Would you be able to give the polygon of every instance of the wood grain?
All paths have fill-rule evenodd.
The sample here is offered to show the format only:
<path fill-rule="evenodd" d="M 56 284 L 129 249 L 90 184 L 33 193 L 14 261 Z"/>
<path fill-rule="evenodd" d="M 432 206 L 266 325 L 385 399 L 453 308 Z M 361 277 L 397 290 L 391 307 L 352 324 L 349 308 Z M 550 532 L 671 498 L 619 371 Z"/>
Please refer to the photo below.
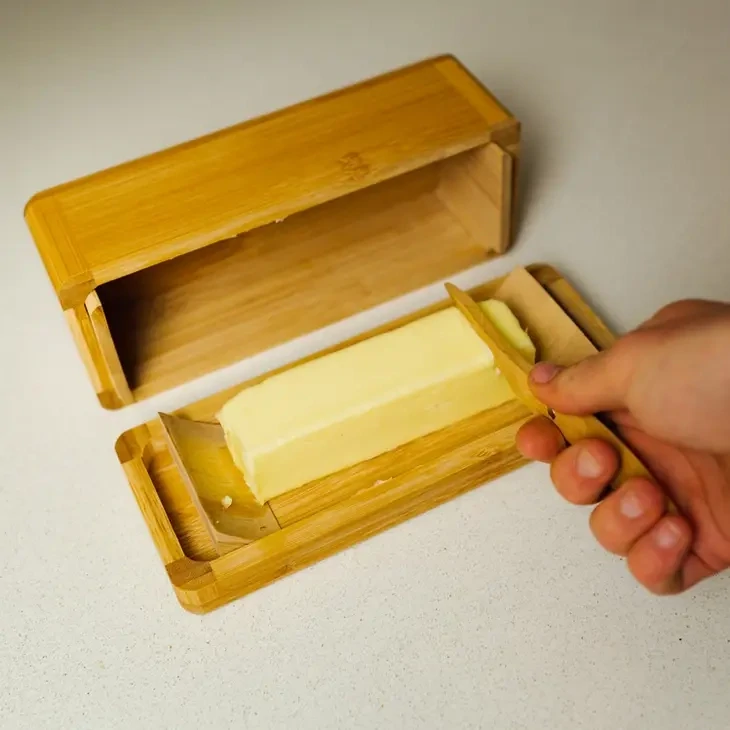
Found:
<path fill-rule="evenodd" d="M 63 309 L 77 310 L 93 296 L 95 333 L 69 319 L 102 406 L 115 408 L 147 397 L 460 271 L 504 251 L 511 241 L 512 160 L 520 138 L 519 123 L 455 58 L 443 55 L 39 193 L 26 205 L 26 219 Z"/>
<path fill-rule="evenodd" d="M 512 401 L 362 464 L 283 495 L 270 503 L 282 530 L 218 557 L 168 453 L 159 422 L 153 421 L 123 435 L 118 444 L 118 454 L 147 521 L 180 603 L 188 610 L 204 613 L 247 593 L 509 471 L 524 463 L 514 445 L 515 432 L 530 414 L 520 402 Z M 550 267 L 536 266 L 529 269 L 568 314 L 578 311 L 587 335 L 594 341 L 610 339 L 606 328 L 571 287 Z M 259 381 L 270 374 L 209 397 L 179 410 L 176 415 L 203 421 L 213 421 L 220 405 L 246 385 Z M 448 298 L 435 305 L 371 331 L 327 351 L 339 349 L 450 305 Z M 567 330 L 578 330 L 570 319 L 563 321 L 563 337 L 540 337 L 546 344 L 543 356 L 560 358 L 557 347 L 572 340 Z M 504 278 L 479 286 L 469 292 L 477 299 L 494 295 Z M 169 559 L 171 544 L 180 546 L 173 559 Z M 536 314 L 525 323 L 535 330 Z"/>
<path fill-rule="evenodd" d="M 128 385 L 128 381 L 112 336 L 106 316 L 97 292 L 93 291 L 87 297 L 85 305 L 98 349 L 99 355 L 99 370 L 104 370 L 110 383 L 113 392 L 122 406 L 133 402 L 133 397 Z"/>
<path fill-rule="evenodd" d="M 100 402 L 106 402 L 108 407 L 112 405 L 121 406 L 117 399 L 116 393 L 103 364 L 102 356 L 95 337 L 89 316 L 84 304 L 64 311 L 64 314 L 73 338 L 87 372 L 88 376 Z"/>
<path fill-rule="evenodd" d="M 444 165 L 437 189 L 437 196 L 461 223 L 472 238 L 483 245 L 486 250 L 493 250 L 496 242 L 499 252 L 507 250 L 510 230 L 513 161 L 511 156 L 494 142 L 464 154 Z"/>
<path fill-rule="evenodd" d="M 488 254 L 484 240 L 475 241 L 435 194 L 442 168 L 431 166 L 405 176 L 377 185 L 228 241 L 221 242 L 103 286 L 98 291 L 135 400 L 139 400 L 359 312 L 485 260 Z M 486 210 L 490 201 L 482 199 Z"/>
<path fill-rule="evenodd" d="M 477 84 L 456 59 L 446 56 L 427 60 L 344 89 L 41 192 L 28 201 L 25 214 L 64 308 L 81 302 L 95 286 L 274 221 L 490 141 L 490 130 L 515 127 L 507 110 Z M 77 285 L 86 283 L 90 290 L 79 293 Z"/>

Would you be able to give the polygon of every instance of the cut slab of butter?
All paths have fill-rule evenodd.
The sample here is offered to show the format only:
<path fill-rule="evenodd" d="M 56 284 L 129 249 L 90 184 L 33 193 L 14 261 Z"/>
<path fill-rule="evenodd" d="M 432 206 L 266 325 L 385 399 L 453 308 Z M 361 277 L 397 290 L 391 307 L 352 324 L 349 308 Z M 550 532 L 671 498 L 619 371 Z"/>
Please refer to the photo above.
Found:
<path fill-rule="evenodd" d="M 218 415 L 231 455 L 257 499 L 263 503 L 294 488 L 376 456 L 513 398 L 507 382 L 496 372 L 492 353 L 457 310 L 452 307 L 282 372 L 244 390 L 225 404 Z M 495 325 L 531 362 L 535 362 L 535 347 L 509 308 L 498 300 L 489 300 L 479 303 Z"/>

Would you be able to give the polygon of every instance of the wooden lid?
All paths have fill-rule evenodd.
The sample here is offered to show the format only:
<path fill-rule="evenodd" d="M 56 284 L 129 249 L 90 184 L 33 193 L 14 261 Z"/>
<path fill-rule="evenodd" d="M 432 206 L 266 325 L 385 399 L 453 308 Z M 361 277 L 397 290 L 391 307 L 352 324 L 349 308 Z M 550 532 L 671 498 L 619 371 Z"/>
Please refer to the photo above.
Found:
<path fill-rule="evenodd" d="M 327 95 L 38 193 L 26 204 L 25 217 L 64 310 L 77 306 L 99 285 L 263 225 L 492 140 L 501 130 L 514 129 L 517 123 L 510 113 L 453 58 L 443 55 Z"/>
<path fill-rule="evenodd" d="M 24 214 L 101 403 L 112 409 L 149 396 L 453 274 L 507 248 L 510 238 L 514 171 L 520 136 L 519 122 L 453 57 L 441 56 L 41 192 L 29 200 Z"/>

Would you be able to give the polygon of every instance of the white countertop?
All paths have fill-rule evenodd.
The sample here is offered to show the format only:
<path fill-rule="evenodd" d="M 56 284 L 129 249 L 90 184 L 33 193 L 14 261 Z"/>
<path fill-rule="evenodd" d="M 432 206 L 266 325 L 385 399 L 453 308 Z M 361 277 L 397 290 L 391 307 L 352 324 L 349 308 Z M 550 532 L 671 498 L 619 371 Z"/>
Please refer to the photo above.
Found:
<path fill-rule="evenodd" d="M 163 409 L 172 408 L 441 295 L 431 289 L 118 413 L 99 408 L 24 222 L 21 209 L 31 193 L 61 182 L 436 53 L 455 52 L 524 122 L 524 222 L 511 255 L 461 279 L 465 282 L 503 273 L 516 263 L 547 261 L 562 269 L 616 329 L 629 328 L 671 298 L 698 296 L 730 299 L 730 3 L 716 2 L 540 0 L 316 1 L 129 3 L 7 3 L 0 12 L 0 326 L 2 333 L 0 475 L 0 728 L 8 729 L 205 728 L 455 728 L 726 729 L 730 711 L 730 574 L 681 597 L 657 600 L 632 583 L 621 561 L 600 552 L 589 535 L 586 510 L 562 504 L 549 485 L 546 467 L 531 465 L 203 618 L 179 608 L 112 449 L 117 434 Z"/>

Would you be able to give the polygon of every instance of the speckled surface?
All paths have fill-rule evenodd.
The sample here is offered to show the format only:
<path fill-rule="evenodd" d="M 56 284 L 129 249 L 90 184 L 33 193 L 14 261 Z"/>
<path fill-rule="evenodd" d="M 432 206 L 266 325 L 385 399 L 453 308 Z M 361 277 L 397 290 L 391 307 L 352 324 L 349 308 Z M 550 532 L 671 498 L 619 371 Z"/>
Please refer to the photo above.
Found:
<path fill-rule="evenodd" d="M 104 8 L 77 0 L 62 5 L 30 1 L 2 11 L 0 42 L 0 329 L 2 333 L 0 475 L 0 726 L 4 730 L 214 728 L 288 729 L 395 728 L 726 729 L 730 715 L 730 577 L 719 578 L 682 597 L 658 600 L 632 585 L 620 560 L 602 554 L 589 537 L 585 510 L 564 505 L 550 489 L 545 467 L 532 465 L 203 618 L 179 609 L 113 453 L 114 438 L 129 426 L 433 299 L 441 292 L 432 288 L 119 413 L 103 412 L 96 403 L 22 219 L 23 202 L 36 190 L 434 53 L 454 51 L 522 118 L 526 139 L 526 214 L 517 246 L 509 257 L 462 277 L 463 284 L 499 274 L 518 262 L 549 261 L 564 270 L 618 329 L 631 326 L 669 299 L 685 296 L 730 297 L 730 147 L 726 132 L 730 111 L 730 7 L 725 1 L 610 3 L 467 0 L 348 4 L 325 0 L 205 5 L 184 0 L 174 8 L 137 0 Z"/>

